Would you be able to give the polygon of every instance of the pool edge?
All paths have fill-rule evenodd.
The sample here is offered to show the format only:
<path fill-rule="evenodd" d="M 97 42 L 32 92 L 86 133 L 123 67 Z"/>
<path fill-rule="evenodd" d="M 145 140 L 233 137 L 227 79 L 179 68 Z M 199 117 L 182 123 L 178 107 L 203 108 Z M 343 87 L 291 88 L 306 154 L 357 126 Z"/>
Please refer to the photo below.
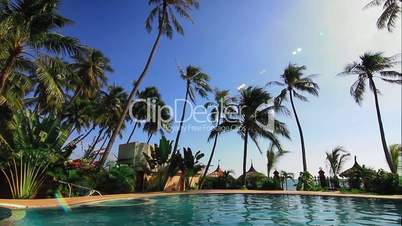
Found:
<path fill-rule="evenodd" d="M 336 192 L 321 192 L 299 191 L 273 191 L 251 190 L 202 190 L 200 191 L 174 192 L 158 192 L 142 193 L 120 194 L 113 195 L 93 196 L 79 197 L 65 198 L 66 203 L 70 206 L 76 206 L 93 203 L 106 201 L 119 200 L 143 198 L 147 198 L 163 196 L 201 194 L 254 194 L 277 195 L 291 195 L 314 196 L 336 197 L 355 198 L 360 198 L 377 199 L 402 201 L 402 195 L 380 195 L 358 194 L 351 194 Z M 60 206 L 58 199 L 36 199 L 26 200 L 4 199 L 0 199 L 0 207 L 3 207 L 11 209 L 20 209 L 43 208 L 48 208 Z"/>

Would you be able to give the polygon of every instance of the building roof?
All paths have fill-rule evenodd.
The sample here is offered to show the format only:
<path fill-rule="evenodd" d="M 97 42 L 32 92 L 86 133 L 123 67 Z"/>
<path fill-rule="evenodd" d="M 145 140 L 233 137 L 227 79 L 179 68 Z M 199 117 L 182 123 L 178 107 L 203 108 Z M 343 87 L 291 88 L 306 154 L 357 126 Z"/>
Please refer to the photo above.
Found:
<path fill-rule="evenodd" d="M 214 171 L 207 176 L 210 177 L 215 177 L 215 178 L 219 177 L 223 177 L 224 175 L 224 171 L 220 168 L 220 164 L 218 164 L 218 165 L 215 171 Z"/>
<path fill-rule="evenodd" d="M 362 168 L 357 162 L 357 158 L 355 155 L 354 160 L 355 160 L 354 165 L 350 168 L 346 170 L 339 175 L 342 177 L 348 177 L 355 172 L 358 172 L 362 170 Z"/>

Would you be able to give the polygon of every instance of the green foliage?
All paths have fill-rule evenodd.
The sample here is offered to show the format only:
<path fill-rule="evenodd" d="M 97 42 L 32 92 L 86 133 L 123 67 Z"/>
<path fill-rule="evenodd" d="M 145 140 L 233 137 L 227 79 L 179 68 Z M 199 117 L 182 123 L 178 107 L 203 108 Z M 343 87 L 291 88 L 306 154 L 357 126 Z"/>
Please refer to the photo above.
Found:
<path fill-rule="evenodd" d="M 35 197 L 39 191 L 46 178 L 46 171 L 49 165 L 57 160 L 56 156 L 46 150 L 37 149 L 33 150 L 25 150 L 22 152 L 15 154 L 9 162 L 0 168 L 8 184 L 13 198 L 16 199 L 30 199 Z"/>
<path fill-rule="evenodd" d="M 341 171 L 343 166 L 347 159 L 350 155 L 342 146 L 336 146 L 331 152 L 327 152 L 326 155 L 326 159 L 328 162 L 330 166 L 331 172 L 334 177 L 338 177 L 337 176 Z"/>
<path fill-rule="evenodd" d="M 104 172 L 104 175 L 100 179 L 96 187 L 97 190 L 110 194 L 127 193 L 135 191 L 135 174 L 133 169 L 127 166 L 115 166 Z"/>
<path fill-rule="evenodd" d="M 151 156 L 149 156 L 145 153 L 143 153 L 148 163 L 150 168 L 153 169 L 164 166 L 169 160 L 172 150 L 172 145 L 173 141 L 167 140 L 165 136 L 162 136 L 162 137 L 159 142 L 159 145 L 155 145 L 155 146 L 151 151 Z"/>
<path fill-rule="evenodd" d="M 272 178 L 263 178 L 259 180 L 256 183 L 257 188 L 263 190 L 281 190 L 281 184 L 279 180 L 276 180 Z"/>
<path fill-rule="evenodd" d="M 390 173 L 385 171 L 381 169 L 380 169 L 376 172 L 372 170 L 366 172 L 363 177 L 363 187 L 366 192 L 371 192 L 381 194 L 394 194 L 398 191 L 398 187 L 399 183 L 397 174 Z"/>
<path fill-rule="evenodd" d="M 367 8 L 381 6 L 379 5 L 383 4 L 383 11 L 377 21 L 377 26 L 380 30 L 381 29 L 387 28 L 389 32 L 392 32 L 396 25 L 401 13 L 401 1 L 399 0 L 372 0 L 364 7 Z"/>
<path fill-rule="evenodd" d="M 186 188 L 187 186 L 188 188 L 191 183 L 190 178 L 195 176 L 201 172 L 203 166 L 200 162 L 200 159 L 204 157 L 204 154 L 199 151 L 193 154 L 191 148 L 183 148 L 183 156 L 178 152 L 171 157 L 170 164 L 168 170 L 169 175 L 172 176 L 176 174 L 179 170 L 184 173 Z"/>
<path fill-rule="evenodd" d="M 185 19 L 192 21 L 192 19 L 189 13 L 193 8 L 197 9 L 199 6 L 199 0 L 174 1 L 158 0 L 149 0 L 149 5 L 153 7 L 150 13 L 145 22 L 145 25 L 148 32 L 152 31 L 153 22 L 156 20 L 158 29 L 161 34 L 165 35 L 169 38 L 172 38 L 174 31 L 180 34 L 184 35 L 184 30 L 176 16 L 176 14 Z"/>
<path fill-rule="evenodd" d="M 296 190 L 301 191 L 317 191 L 321 190 L 321 187 L 315 182 L 314 178 L 308 171 L 300 173 L 300 177 L 298 178 L 298 182 L 296 188 Z"/>
<path fill-rule="evenodd" d="M 50 197 L 58 190 L 65 196 L 83 196 L 88 195 L 89 191 L 85 189 L 74 187 L 74 185 L 70 191 L 68 186 L 58 183 L 58 180 L 100 191 L 103 194 L 112 194 L 133 192 L 135 189 L 135 173 L 133 169 L 127 166 L 120 166 L 118 165 L 112 166 L 108 169 L 92 167 L 82 167 L 78 168 L 67 165 L 65 166 L 60 166 L 49 170 L 48 173 L 52 178 L 53 182 L 47 193 Z"/>

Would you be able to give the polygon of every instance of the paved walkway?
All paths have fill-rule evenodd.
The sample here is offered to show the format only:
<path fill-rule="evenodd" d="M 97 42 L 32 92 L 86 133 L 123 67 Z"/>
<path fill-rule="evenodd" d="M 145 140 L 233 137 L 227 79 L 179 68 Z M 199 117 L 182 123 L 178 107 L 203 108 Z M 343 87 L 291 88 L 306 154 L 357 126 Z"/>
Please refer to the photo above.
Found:
<path fill-rule="evenodd" d="M 161 192 L 141 193 L 123 194 L 83 197 L 64 198 L 65 201 L 69 206 L 95 202 L 110 200 L 132 199 L 137 198 L 146 198 L 158 196 L 165 196 L 183 194 L 254 194 L 277 195 L 298 195 L 321 196 L 343 197 L 364 198 L 384 199 L 393 200 L 402 200 L 402 195 L 377 195 L 355 194 L 348 194 L 337 192 L 319 192 L 297 191 L 275 191 L 253 190 L 201 190 L 199 191 L 177 192 Z M 57 199 L 34 199 L 28 200 L 4 199 L 0 199 L 0 207 L 15 208 L 19 209 L 28 208 L 37 208 L 56 207 L 61 205 Z"/>

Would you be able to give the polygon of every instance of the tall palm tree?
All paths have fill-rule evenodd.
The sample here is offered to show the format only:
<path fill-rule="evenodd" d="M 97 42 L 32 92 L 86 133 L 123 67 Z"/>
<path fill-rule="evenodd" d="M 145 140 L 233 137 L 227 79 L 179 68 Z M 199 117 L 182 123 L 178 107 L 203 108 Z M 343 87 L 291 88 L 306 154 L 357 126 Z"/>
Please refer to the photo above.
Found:
<path fill-rule="evenodd" d="M 77 55 L 80 51 L 81 47 L 76 39 L 62 35 L 54 31 L 71 23 L 72 22 L 58 13 L 59 0 L 39 0 L 35 1 L 27 0 L 22 0 L 18 1 L 0 1 L 0 27 L 6 27 L 7 31 L 3 31 L 0 40 L 6 48 L 4 62 L 1 62 L 0 75 L 0 94 L 2 94 L 12 72 L 18 61 L 24 60 L 28 60 L 27 56 L 31 53 L 40 53 L 42 49 L 47 52 L 60 53 L 67 53 L 71 55 Z M 4 26 L 6 22 L 8 26 Z"/>
<path fill-rule="evenodd" d="M 330 167 L 331 173 L 335 179 L 337 176 L 341 171 L 344 164 L 347 160 L 350 155 L 342 146 L 337 146 L 330 152 L 326 152 L 326 159 L 328 162 Z"/>
<path fill-rule="evenodd" d="M 284 155 L 290 152 L 282 149 L 276 150 L 274 150 L 278 148 L 271 142 L 271 143 L 267 151 L 267 176 L 270 177 L 270 173 L 271 171 L 277 163 L 280 158 Z"/>
<path fill-rule="evenodd" d="M 273 131 L 266 127 L 272 118 L 270 110 L 280 111 L 284 109 L 284 107 L 278 105 L 270 106 L 264 106 L 273 99 L 270 94 L 261 88 L 257 87 L 249 87 L 240 90 L 240 100 L 238 106 L 238 113 L 228 115 L 218 127 L 212 131 L 210 136 L 214 136 L 216 133 L 232 131 L 233 130 L 237 130 L 238 134 L 244 139 L 243 158 L 243 186 L 246 186 L 246 167 L 248 147 L 248 139 L 250 138 L 256 145 L 259 151 L 262 152 L 258 143 L 258 139 L 260 136 L 269 140 L 281 150 L 281 145 L 277 135 L 289 138 L 289 133 L 285 124 L 277 120 L 274 120 L 274 126 Z"/>
<path fill-rule="evenodd" d="M 108 139 L 110 137 L 121 114 L 124 108 L 127 103 L 127 94 L 122 87 L 116 85 L 108 86 L 107 91 L 101 91 L 100 97 L 100 101 L 101 105 L 99 106 L 104 106 L 102 114 L 105 116 L 98 122 L 101 128 L 104 128 L 102 132 L 107 135 L 105 139 Z M 91 152 L 92 156 L 91 156 L 94 160 L 101 152 L 103 147 L 100 148 L 96 153 L 92 153 L 95 148 L 94 146 Z M 122 133 L 117 134 L 122 138 Z M 123 123 L 123 128 L 125 126 Z M 103 152 L 102 158 L 104 154 Z M 125 119 L 128 120 L 128 118 Z"/>
<path fill-rule="evenodd" d="M 295 64 L 289 64 L 281 76 L 283 82 L 270 82 L 267 84 L 274 84 L 285 87 L 276 99 L 276 102 L 281 102 L 286 99 L 289 95 L 291 104 L 298 128 L 299 133 L 301 142 L 302 155 L 303 163 L 303 171 L 306 172 L 307 168 L 305 145 L 303 133 L 301 125 L 294 103 L 293 97 L 294 97 L 302 101 L 307 101 L 309 100 L 298 92 L 306 92 L 315 96 L 318 96 L 319 85 L 312 81 L 312 76 L 304 76 L 303 71 L 306 70 L 306 66 L 298 66 Z"/>
<path fill-rule="evenodd" d="M 137 97 L 142 100 L 133 104 L 132 111 L 133 116 L 140 121 L 136 121 L 127 141 L 129 143 L 134 132 L 137 127 L 141 126 L 140 120 L 147 120 L 147 117 L 151 116 L 150 121 L 144 122 L 143 130 L 148 133 L 148 137 L 149 141 L 153 135 L 159 131 L 163 135 L 164 132 L 170 130 L 170 123 L 168 119 L 170 119 L 170 113 L 166 107 L 165 109 L 165 104 L 162 99 L 161 95 L 156 87 L 151 86 L 138 93 Z M 147 112 L 149 108 L 152 111 Z M 158 117 L 161 116 L 161 118 Z"/>
<path fill-rule="evenodd" d="M 122 126 L 128 112 L 130 104 L 138 90 L 139 86 L 143 80 L 151 64 L 154 55 L 156 51 L 157 47 L 162 35 L 166 35 L 170 40 L 173 36 L 174 30 L 180 34 L 184 34 L 184 31 L 177 18 L 175 14 L 176 13 L 182 17 L 191 21 L 192 21 L 191 17 L 189 13 L 193 8 L 199 8 L 199 0 L 149 0 L 149 3 L 153 8 L 150 13 L 146 20 L 146 28 L 150 33 L 152 30 L 152 24 L 155 18 L 157 19 L 158 29 L 158 33 L 144 67 L 128 97 L 128 103 L 121 115 L 116 127 L 112 134 L 110 139 L 108 143 L 104 154 L 101 160 L 101 165 L 105 162 L 107 157 L 110 152 L 116 137 L 120 132 Z"/>
<path fill-rule="evenodd" d="M 74 98 L 78 97 L 78 96 L 86 98 L 93 98 L 100 89 L 106 84 L 107 80 L 106 72 L 114 72 L 110 64 L 110 60 L 106 57 L 98 50 L 91 48 L 85 50 L 83 54 L 78 55 L 74 56 L 75 62 L 71 65 L 72 69 L 76 75 L 75 80 L 71 82 L 75 84 L 75 89 Z"/>
<path fill-rule="evenodd" d="M 226 111 L 229 109 L 230 105 L 234 104 L 236 100 L 234 97 L 230 97 L 229 94 L 229 90 L 223 90 L 215 89 L 214 91 L 215 101 L 213 102 L 208 102 L 204 105 L 207 109 L 209 106 L 213 106 L 213 108 L 210 115 L 211 116 L 210 120 L 212 121 L 215 126 L 219 126 L 221 119 L 223 116 L 224 110 Z M 213 158 L 215 151 L 219 134 L 218 132 L 211 137 L 211 135 L 208 139 L 209 142 L 213 138 L 214 140 L 210 156 L 203 175 L 199 183 L 199 187 L 197 188 L 201 189 L 205 178 Z"/>
<path fill-rule="evenodd" d="M 401 6 L 402 0 L 373 0 L 364 7 L 366 8 L 376 7 L 383 4 L 383 11 L 381 15 L 377 21 L 377 27 L 380 29 L 387 28 L 389 32 L 392 32 L 396 25 L 396 23 L 401 13 Z"/>
<path fill-rule="evenodd" d="M 394 57 L 385 57 L 381 52 L 373 53 L 368 52 L 360 56 L 360 62 L 354 62 L 347 65 L 344 70 L 340 75 L 348 75 L 352 74 L 358 76 L 358 78 L 353 84 L 350 89 L 350 94 L 359 105 L 363 102 L 363 96 L 366 89 L 366 82 L 368 82 L 371 91 L 373 92 L 376 110 L 380 133 L 383 148 L 387 163 L 392 172 L 395 173 L 394 168 L 391 157 L 389 153 L 382 121 L 378 98 L 379 89 L 378 90 L 374 81 L 374 78 L 379 78 L 384 81 L 388 83 L 397 84 L 402 85 L 402 73 L 392 70 L 393 67 L 398 64 Z"/>
<path fill-rule="evenodd" d="M 400 144 L 393 144 L 389 146 L 389 150 L 392 161 L 393 162 L 394 172 L 397 172 L 398 165 L 399 159 L 400 156 L 402 156 L 402 145 Z M 399 163 L 400 164 L 402 164 L 402 163 Z"/>
<path fill-rule="evenodd" d="M 189 98 L 194 104 L 197 93 L 201 98 L 207 98 L 208 94 L 211 90 L 211 89 L 208 83 L 210 79 L 208 74 L 202 72 L 200 68 L 189 65 L 185 70 L 180 69 L 180 75 L 182 79 L 186 81 L 186 90 L 183 108 L 180 122 L 173 149 L 174 154 L 177 150 L 178 146 L 186 111 L 187 102 Z"/>

